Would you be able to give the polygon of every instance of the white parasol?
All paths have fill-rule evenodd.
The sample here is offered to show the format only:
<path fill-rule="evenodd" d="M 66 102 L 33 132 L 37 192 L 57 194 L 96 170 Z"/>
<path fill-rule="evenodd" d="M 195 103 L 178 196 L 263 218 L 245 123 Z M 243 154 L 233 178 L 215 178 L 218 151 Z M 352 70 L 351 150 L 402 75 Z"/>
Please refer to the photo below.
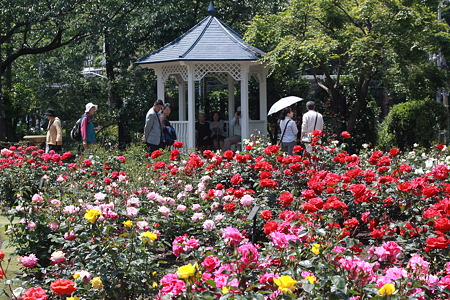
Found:
<path fill-rule="evenodd" d="M 291 106 L 291 105 L 303 100 L 304 99 L 299 97 L 293 96 L 289 96 L 279 100 L 275 103 L 272 106 L 269 111 L 267 115 L 270 115 L 275 113 L 283 109 L 284 108 Z"/>

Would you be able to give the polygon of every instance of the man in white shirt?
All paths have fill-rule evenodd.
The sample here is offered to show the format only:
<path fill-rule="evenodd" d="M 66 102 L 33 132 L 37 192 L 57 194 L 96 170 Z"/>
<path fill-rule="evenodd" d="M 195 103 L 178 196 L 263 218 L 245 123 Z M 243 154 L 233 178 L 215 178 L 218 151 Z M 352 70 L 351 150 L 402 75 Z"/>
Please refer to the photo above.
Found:
<path fill-rule="evenodd" d="M 323 116 L 319 113 L 315 111 L 315 104 L 313 101 L 309 101 L 306 103 L 306 107 L 308 111 L 303 115 L 302 119 L 301 140 L 309 134 L 311 134 L 314 130 L 318 130 L 322 131 L 323 129 Z M 305 143 L 306 151 L 310 153 L 312 149 L 311 144 L 309 143 Z"/>

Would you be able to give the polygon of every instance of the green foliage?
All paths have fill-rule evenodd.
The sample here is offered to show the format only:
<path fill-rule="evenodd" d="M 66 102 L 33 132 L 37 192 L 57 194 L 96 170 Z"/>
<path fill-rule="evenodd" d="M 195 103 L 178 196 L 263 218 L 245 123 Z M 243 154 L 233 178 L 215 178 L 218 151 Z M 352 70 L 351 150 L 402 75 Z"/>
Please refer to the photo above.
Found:
<path fill-rule="evenodd" d="M 379 139 L 378 143 L 381 148 L 386 149 L 392 146 L 396 146 L 402 149 L 412 148 L 416 143 L 423 147 L 430 147 L 432 143 L 438 141 L 441 131 L 448 129 L 449 112 L 447 107 L 434 101 L 426 100 L 418 100 L 402 103 L 394 106 L 382 124 L 379 133 Z"/>

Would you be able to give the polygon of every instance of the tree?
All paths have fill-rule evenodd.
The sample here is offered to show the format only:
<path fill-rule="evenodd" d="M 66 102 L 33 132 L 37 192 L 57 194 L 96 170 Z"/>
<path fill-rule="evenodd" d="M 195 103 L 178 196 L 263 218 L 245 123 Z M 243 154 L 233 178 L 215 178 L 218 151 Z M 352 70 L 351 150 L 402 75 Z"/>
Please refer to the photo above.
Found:
<path fill-rule="evenodd" d="M 304 73 L 313 75 L 318 85 L 326 91 L 331 99 L 331 108 L 333 113 L 341 115 L 346 121 L 347 130 L 353 132 L 362 109 L 367 104 L 370 85 L 376 79 L 382 84 L 392 79 L 391 72 L 402 75 L 412 66 L 425 63 L 431 65 L 430 54 L 442 49 L 449 54 L 450 44 L 449 28 L 446 23 L 438 22 L 436 15 L 437 1 L 426 1 L 388 0 L 363 0 L 359 1 L 345 0 L 292 0 L 287 9 L 277 14 L 256 17 L 250 26 L 246 36 L 247 40 L 254 44 L 262 44 L 269 51 L 265 59 L 277 68 L 284 68 L 295 65 Z"/>
<path fill-rule="evenodd" d="M 12 87 L 12 64 L 19 58 L 28 55 L 33 55 L 47 52 L 64 46 L 79 40 L 86 36 L 90 17 L 89 13 L 90 11 L 89 6 L 91 1 L 85 0 L 38 1 L 30 0 L 19 1 L 7 0 L 3 0 L 0 4 L 0 120 L 0 140 L 4 140 L 5 134 L 5 114 L 3 101 L 5 88 L 3 86 L 3 82 L 9 91 Z"/>

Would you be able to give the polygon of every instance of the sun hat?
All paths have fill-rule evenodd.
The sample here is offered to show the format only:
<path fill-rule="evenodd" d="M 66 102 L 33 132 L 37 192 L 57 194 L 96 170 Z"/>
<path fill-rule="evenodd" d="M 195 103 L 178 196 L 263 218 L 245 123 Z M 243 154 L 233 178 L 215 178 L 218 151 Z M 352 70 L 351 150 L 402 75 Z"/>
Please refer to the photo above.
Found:
<path fill-rule="evenodd" d="M 96 107 L 95 108 L 96 111 L 98 107 L 99 106 L 92 103 L 88 103 L 87 105 L 86 103 L 86 107 L 85 112 L 89 112 L 92 107 Z"/>
<path fill-rule="evenodd" d="M 56 114 L 54 110 L 50 108 L 48 108 L 44 114 L 47 116 L 57 117 L 56 116 Z"/>

